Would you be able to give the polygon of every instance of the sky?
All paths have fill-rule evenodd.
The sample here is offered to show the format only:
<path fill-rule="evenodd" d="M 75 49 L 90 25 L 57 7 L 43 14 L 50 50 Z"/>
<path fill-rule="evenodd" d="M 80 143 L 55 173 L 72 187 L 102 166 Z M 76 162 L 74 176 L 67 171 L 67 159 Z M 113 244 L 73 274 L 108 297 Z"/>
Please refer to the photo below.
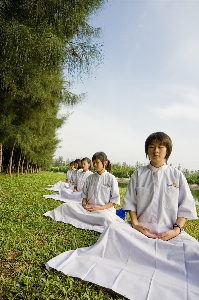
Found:
<path fill-rule="evenodd" d="M 84 101 L 73 108 L 67 121 L 57 133 L 61 141 L 55 153 L 55 157 L 63 156 L 64 159 L 73 159 L 86 156 L 90 158 L 97 151 L 104 151 L 112 163 L 126 163 L 133 166 L 138 162 L 142 164 L 147 164 L 144 147 L 146 138 L 153 132 L 162 131 L 166 133 L 171 137 L 173 144 L 173 150 L 167 163 L 177 167 L 181 165 L 181 169 L 199 170 L 199 34 L 199 0 L 194 1 L 172 0 L 144 1 L 124 0 L 109 0 L 102 10 L 90 19 L 89 23 L 95 27 L 102 27 L 102 32 L 99 41 L 104 44 L 102 49 L 104 57 L 102 64 L 93 72 L 92 76 L 83 76 L 82 81 L 76 77 L 71 90 L 76 94 L 87 93 Z"/>

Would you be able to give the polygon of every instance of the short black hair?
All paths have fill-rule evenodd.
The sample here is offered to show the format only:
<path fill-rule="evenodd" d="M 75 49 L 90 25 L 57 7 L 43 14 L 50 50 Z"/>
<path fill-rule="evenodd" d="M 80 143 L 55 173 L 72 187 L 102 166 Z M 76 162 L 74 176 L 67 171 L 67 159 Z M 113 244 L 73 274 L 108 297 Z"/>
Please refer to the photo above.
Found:
<path fill-rule="evenodd" d="M 166 161 L 167 161 L 172 151 L 172 141 L 170 137 L 166 134 L 163 132 L 155 132 L 148 136 L 148 137 L 145 142 L 145 148 L 146 158 L 148 154 L 148 148 L 150 144 L 154 141 L 157 141 L 163 145 L 167 148 L 167 153 L 165 157 Z"/>

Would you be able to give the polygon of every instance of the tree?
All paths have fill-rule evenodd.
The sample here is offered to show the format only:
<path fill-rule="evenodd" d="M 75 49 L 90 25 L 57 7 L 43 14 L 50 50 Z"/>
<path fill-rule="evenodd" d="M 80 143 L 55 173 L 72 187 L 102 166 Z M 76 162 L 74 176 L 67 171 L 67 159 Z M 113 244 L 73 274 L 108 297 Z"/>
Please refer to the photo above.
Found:
<path fill-rule="evenodd" d="M 20 1 L 8 0 L 0 1 L 0 64 L 1 68 L 0 81 L 0 140 L 3 144 L 3 149 L 10 153 L 5 155 L 4 164 L 9 162 L 9 171 L 11 175 L 13 156 L 18 152 L 18 171 L 20 162 L 24 160 L 23 156 L 32 163 L 46 165 L 47 160 L 52 161 L 52 156 L 59 141 L 56 137 L 56 131 L 63 123 L 67 116 L 58 119 L 58 111 L 61 105 L 70 106 L 82 101 L 83 95 L 76 95 L 70 92 L 70 80 L 64 78 L 63 71 L 65 67 L 71 75 L 80 72 L 88 72 L 91 65 L 100 54 L 99 45 L 92 42 L 94 37 L 98 37 L 99 29 L 95 29 L 88 25 L 87 20 L 91 13 L 97 10 L 105 2 L 101 0 L 33 0 Z M 41 159 L 41 153 L 46 157 Z M 45 152 L 43 148 L 45 144 Z"/>

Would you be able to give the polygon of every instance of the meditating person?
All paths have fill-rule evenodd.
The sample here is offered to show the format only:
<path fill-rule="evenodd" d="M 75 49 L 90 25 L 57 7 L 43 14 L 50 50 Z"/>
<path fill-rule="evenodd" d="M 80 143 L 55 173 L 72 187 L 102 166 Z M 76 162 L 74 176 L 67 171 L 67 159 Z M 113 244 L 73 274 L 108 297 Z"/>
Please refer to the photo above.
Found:
<path fill-rule="evenodd" d="M 179 300 L 199 300 L 199 242 L 182 230 L 186 220 L 197 219 L 195 203 L 186 180 L 182 172 L 166 163 L 172 151 L 172 142 L 169 136 L 162 132 L 155 132 L 148 137 L 145 142 L 145 152 L 149 159 L 149 164 L 140 168 L 133 173 L 129 182 L 124 201 L 124 209 L 129 211 L 131 221 L 118 224 L 113 223 L 106 227 L 95 245 L 65 252 L 47 262 L 46 267 L 55 269 L 71 276 L 80 278 L 110 289 L 133 300 L 157 300 L 161 299 L 168 300 L 172 299 Z"/>
<path fill-rule="evenodd" d="M 77 173 L 82 170 L 81 167 L 81 159 L 76 159 L 74 162 L 74 166 L 75 168 L 72 173 L 71 175 L 71 179 L 69 183 L 70 186 L 73 186 L 74 189 L 74 182 L 76 181 Z"/>
<path fill-rule="evenodd" d="M 74 200 L 77 202 L 81 202 L 82 200 L 82 189 L 87 177 L 94 173 L 90 171 L 91 167 L 91 160 L 88 158 L 86 157 L 81 160 L 81 169 L 79 169 L 74 180 L 74 189 L 72 190 L 73 189 L 64 188 L 60 189 L 59 194 L 60 197 L 56 197 L 56 201 L 58 199 L 64 202 L 68 202 L 68 200 Z"/>
<path fill-rule="evenodd" d="M 58 192 L 62 189 L 64 188 L 68 188 L 73 190 L 74 188 L 74 183 L 73 181 L 75 180 L 77 172 L 77 168 L 80 169 L 81 167 L 81 160 L 77 159 L 76 160 L 71 162 L 70 165 L 70 169 L 67 171 L 66 178 L 65 182 L 61 181 L 55 183 L 55 184 L 48 188 L 45 189 Z M 51 195 L 44 195 L 46 199 L 47 197 Z M 50 198 L 52 198 L 52 197 L 48 197 Z"/>
<path fill-rule="evenodd" d="M 97 172 L 87 177 L 82 190 L 82 205 L 78 204 L 71 201 L 64 204 L 55 209 L 44 214 L 46 216 L 48 216 L 57 221 L 61 221 L 65 223 L 71 224 L 77 228 L 93 230 L 100 232 L 104 230 L 106 226 L 113 222 L 124 222 L 121 218 L 116 215 L 116 210 L 114 207 L 116 204 L 120 204 L 120 197 L 119 192 L 118 183 L 114 175 L 110 173 L 111 168 L 111 164 L 104 152 L 96 152 L 92 158 L 93 166 L 96 171 Z"/>
<path fill-rule="evenodd" d="M 94 173 L 91 170 L 91 161 L 88 157 L 84 157 L 86 158 L 81 159 L 81 168 L 77 174 L 77 175 L 74 182 L 74 192 L 81 192 L 84 184 L 86 180 L 86 178 L 92 174 Z"/>
<path fill-rule="evenodd" d="M 72 174 L 74 169 L 75 171 L 75 164 L 73 160 L 70 164 L 70 169 L 67 171 L 66 176 L 66 183 L 72 182 L 71 181 Z"/>
<path fill-rule="evenodd" d="M 90 175 L 94 173 L 90 171 L 91 167 L 91 160 L 86 157 L 81 160 L 81 167 L 78 171 L 74 177 L 74 181 L 73 186 L 70 186 L 69 183 L 60 182 L 56 184 L 53 188 L 60 192 L 57 194 L 43 195 L 44 198 L 52 199 L 61 201 L 66 203 L 69 200 L 74 200 L 78 203 L 81 203 L 82 200 L 81 193 L 86 178 Z"/>

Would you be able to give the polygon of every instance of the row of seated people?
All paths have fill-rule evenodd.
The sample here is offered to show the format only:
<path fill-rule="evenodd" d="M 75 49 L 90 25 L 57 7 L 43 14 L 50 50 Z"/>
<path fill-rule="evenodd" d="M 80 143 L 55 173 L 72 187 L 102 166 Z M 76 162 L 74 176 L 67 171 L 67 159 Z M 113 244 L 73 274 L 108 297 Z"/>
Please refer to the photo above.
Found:
<path fill-rule="evenodd" d="M 114 175 L 110 174 L 111 168 L 111 164 L 104 152 L 96 152 L 92 158 L 93 166 L 96 172 L 94 173 L 90 171 L 91 167 L 91 160 L 86 157 L 81 160 L 81 167 L 79 161 L 77 160 L 71 163 L 71 169 L 67 173 L 66 183 L 62 182 L 59 182 L 49 189 L 59 191 L 59 195 L 45 195 L 45 198 L 50 198 L 66 202 L 53 210 L 45 213 L 44 215 L 50 217 L 55 220 L 70 224 L 78 228 L 95 230 L 99 232 L 102 232 L 106 226 L 113 222 L 124 222 L 122 218 L 116 214 L 116 210 L 114 206 L 120 204 L 120 197 L 118 183 Z M 123 218 L 125 214 L 123 211 Z M 119 210 L 120 214 L 121 210 Z"/>

